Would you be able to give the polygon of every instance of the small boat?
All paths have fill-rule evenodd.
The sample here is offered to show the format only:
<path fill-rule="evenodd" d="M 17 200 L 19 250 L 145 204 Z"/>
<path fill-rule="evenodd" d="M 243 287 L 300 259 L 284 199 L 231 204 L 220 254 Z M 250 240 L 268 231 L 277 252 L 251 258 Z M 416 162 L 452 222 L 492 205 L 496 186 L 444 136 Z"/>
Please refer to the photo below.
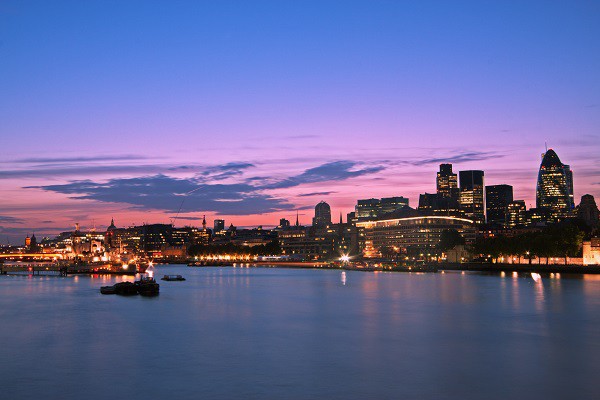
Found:
<path fill-rule="evenodd" d="M 138 291 L 134 283 L 125 281 L 127 282 L 121 282 L 114 285 L 116 292 L 116 294 L 126 296 L 138 295 Z"/>
<path fill-rule="evenodd" d="M 135 281 L 134 285 L 136 286 L 137 291 L 140 295 L 149 297 L 153 296 L 157 296 L 159 293 L 159 285 L 153 278 L 149 277 L 142 277 L 139 281 Z"/>
<path fill-rule="evenodd" d="M 130 282 L 121 282 L 111 286 L 104 286 L 100 288 L 101 294 L 114 294 L 126 296 L 137 295 L 138 291 L 134 283 Z"/>
<path fill-rule="evenodd" d="M 161 279 L 161 280 L 168 281 L 185 281 L 186 279 L 180 275 L 164 275 Z"/>
<path fill-rule="evenodd" d="M 100 293 L 103 294 L 117 294 L 117 291 L 114 285 L 112 286 L 104 286 L 100 288 Z"/>

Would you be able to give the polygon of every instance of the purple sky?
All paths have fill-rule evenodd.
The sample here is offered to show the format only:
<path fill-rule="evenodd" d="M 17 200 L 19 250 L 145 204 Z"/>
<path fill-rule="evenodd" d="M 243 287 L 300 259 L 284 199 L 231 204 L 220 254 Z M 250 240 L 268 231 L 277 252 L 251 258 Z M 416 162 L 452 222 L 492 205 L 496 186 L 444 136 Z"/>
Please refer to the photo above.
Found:
<path fill-rule="evenodd" d="M 314 205 L 323 199 L 331 204 L 334 215 L 350 212 L 358 198 L 404 195 L 416 207 L 419 193 L 435 191 L 435 173 L 440 162 L 453 162 L 455 170 L 485 169 L 487 185 L 505 183 L 515 186 L 515 197 L 534 205 L 536 176 L 545 141 L 574 172 L 576 199 L 587 192 L 599 198 L 600 60 L 600 1 L 407 2 L 391 1 L 221 1 L 217 2 L 77 1 L 7 1 L 0 4 L 0 242 L 21 240 L 27 232 L 50 235 L 75 225 L 106 227 L 113 215 L 118 226 L 170 221 L 184 201 L 176 225 L 193 224 L 205 213 L 211 225 L 217 215 L 236 225 L 275 225 L 281 217 L 293 219 L 300 208 L 301 222 L 309 223 Z"/>

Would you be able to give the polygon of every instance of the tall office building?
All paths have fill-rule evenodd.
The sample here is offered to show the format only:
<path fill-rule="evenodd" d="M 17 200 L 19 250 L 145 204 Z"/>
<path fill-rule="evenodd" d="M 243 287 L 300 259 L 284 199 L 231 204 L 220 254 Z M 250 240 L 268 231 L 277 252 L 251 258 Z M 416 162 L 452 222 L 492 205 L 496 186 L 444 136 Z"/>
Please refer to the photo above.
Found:
<path fill-rule="evenodd" d="M 568 216 L 573 207 L 573 181 L 572 172 L 569 166 L 562 163 L 554 150 L 550 149 L 543 156 L 538 175 L 536 195 L 536 208 L 547 208 L 550 212 L 550 219 L 554 221 L 561 220 Z"/>
<path fill-rule="evenodd" d="M 517 200 L 509 203 L 506 209 L 506 217 L 505 226 L 509 228 L 513 228 L 521 226 L 527 224 L 527 214 L 525 202 L 524 200 Z"/>
<path fill-rule="evenodd" d="M 438 196 L 443 197 L 450 198 L 457 195 L 458 191 L 457 174 L 453 173 L 452 168 L 452 164 L 440 164 L 440 169 L 437 173 L 436 187 Z"/>
<path fill-rule="evenodd" d="M 329 204 L 323 201 L 322 201 L 315 206 L 315 215 L 313 219 L 313 226 L 322 228 L 331 225 L 331 210 Z"/>
<path fill-rule="evenodd" d="M 215 219 L 214 222 L 214 233 L 222 231 L 225 229 L 225 221 L 222 219 Z"/>
<path fill-rule="evenodd" d="M 570 170 L 570 165 L 563 165 L 563 168 L 565 172 L 567 187 L 569 191 L 569 206 L 572 211 L 575 207 L 574 197 L 573 182 L 573 174 L 571 168 Z"/>
<path fill-rule="evenodd" d="M 513 200 L 513 187 L 505 184 L 485 186 L 487 223 L 505 224 L 506 218 L 507 207 Z"/>
<path fill-rule="evenodd" d="M 460 210 L 464 213 L 465 217 L 473 220 L 477 223 L 485 223 L 485 198 L 484 175 L 484 171 L 478 170 L 470 170 L 468 171 L 459 171 L 460 195 Z"/>

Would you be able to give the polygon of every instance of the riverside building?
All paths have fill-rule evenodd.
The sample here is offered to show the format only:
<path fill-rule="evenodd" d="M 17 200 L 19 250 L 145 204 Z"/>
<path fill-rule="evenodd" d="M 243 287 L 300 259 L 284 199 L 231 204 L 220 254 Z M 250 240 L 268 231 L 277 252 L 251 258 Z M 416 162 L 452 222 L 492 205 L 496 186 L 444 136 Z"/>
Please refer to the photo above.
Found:
<path fill-rule="evenodd" d="M 426 253 L 436 248 L 440 241 L 441 235 L 444 230 L 456 229 L 464 238 L 467 244 L 474 243 L 476 228 L 474 221 L 464 218 L 444 216 L 411 216 L 389 219 L 356 222 L 359 250 L 365 258 L 373 258 L 380 257 L 384 248 L 394 248 L 398 253 L 413 254 Z"/>

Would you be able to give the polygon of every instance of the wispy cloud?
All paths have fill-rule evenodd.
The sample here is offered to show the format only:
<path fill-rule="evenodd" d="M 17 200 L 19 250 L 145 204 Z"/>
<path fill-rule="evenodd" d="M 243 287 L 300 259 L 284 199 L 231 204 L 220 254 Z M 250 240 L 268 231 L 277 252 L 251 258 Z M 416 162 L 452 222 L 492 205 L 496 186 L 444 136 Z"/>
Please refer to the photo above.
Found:
<path fill-rule="evenodd" d="M 0 179 L 31 178 L 55 178 L 75 176 L 88 176 L 112 174 L 127 174 L 147 172 L 152 171 L 157 172 L 165 168 L 157 165 L 75 165 L 71 166 L 52 167 L 40 166 L 32 168 L 22 169 L 17 169 L 0 171 Z"/>
<path fill-rule="evenodd" d="M 37 163 L 51 164 L 58 163 L 88 163 L 92 162 L 115 161 L 122 161 L 139 160 L 148 159 L 148 157 L 137 155 L 108 155 L 104 156 L 82 157 L 81 156 L 73 157 L 40 157 L 24 158 L 13 160 L 3 160 L 2 163 L 28 163 L 26 164 Z"/>
<path fill-rule="evenodd" d="M 9 216 L 0 216 L 0 223 L 18 224 L 22 224 L 23 223 L 23 219 Z"/>
<path fill-rule="evenodd" d="M 183 216 L 172 216 L 168 218 L 170 219 L 179 220 L 183 220 L 198 221 L 204 219 L 201 217 Z"/>
<path fill-rule="evenodd" d="M 50 164 L 32 165 L 0 171 L 0 179 L 31 178 L 44 178 L 51 177 L 56 178 L 65 177 L 130 174 L 147 173 L 161 173 L 168 172 L 197 173 L 196 177 L 206 181 L 217 181 L 241 175 L 244 170 L 254 167 L 254 164 L 242 162 L 219 165 L 177 165 L 147 164 L 141 165 L 137 163 L 113 164 L 93 163 L 102 158 L 88 158 L 26 159 L 32 161 L 54 160 Z M 129 162 L 135 160 L 116 157 L 112 160 L 120 160 Z M 138 160 L 143 158 L 138 156 Z M 106 161 L 111 159 L 102 159 Z"/>
<path fill-rule="evenodd" d="M 115 178 L 107 181 L 77 180 L 62 184 L 34 186 L 25 186 L 29 189 L 38 189 L 68 195 L 71 199 L 93 200 L 102 202 L 128 204 L 135 209 L 152 210 L 163 210 L 169 212 L 193 212 L 203 211 L 229 215 L 248 215 L 295 209 L 289 200 L 269 194 L 269 190 L 294 187 L 302 184 L 344 180 L 378 172 L 384 169 L 380 166 L 361 168 L 359 163 L 351 161 L 333 161 L 306 170 L 301 174 L 267 184 L 259 183 L 268 180 L 273 182 L 273 178 L 261 177 L 258 181 L 250 178 L 241 183 L 218 183 L 218 181 L 241 174 L 245 170 L 254 166 L 250 163 L 232 163 L 205 168 L 202 173 L 190 178 L 178 178 L 159 173 L 154 175 L 131 178 Z M 304 195 L 325 195 L 333 192 L 316 192 Z"/>
<path fill-rule="evenodd" d="M 495 159 L 504 157 L 504 155 L 496 152 L 466 151 L 441 157 L 425 158 L 417 160 L 412 160 L 404 161 L 405 164 L 416 166 L 420 166 L 443 163 L 459 163 Z"/>
<path fill-rule="evenodd" d="M 325 196 L 336 193 L 337 192 L 329 191 L 325 191 L 323 192 L 313 192 L 309 193 L 299 194 L 298 197 L 304 197 L 321 196 Z"/>
<path fill-rule="evenodd" d="M 88 180 L 74 181 L 66 184 L 26 187 L 40 189 L 69 195 L 75 199 L 85 199 L 106 202 L 131 204 L 134 208 L 164 210 L 170 212 L 178 212 L 180 205 L 183 212 L 200 211 L 210 211 L 218 213 L 231 215 L 260 214 L 281 210 L 292 209 L 293 205 L 284 200 L 262 193 L 253 186 L 246 184 L 213 184 L 199 183 L 195 178 L 175 178 L 159 174 L 158 175 L 135 178 L 122 178 L 112 179 L 104 183 Z"/>
<path fill-rule="evenodd" d="M 227 164 L 205 167 L 199 175 L 208 179 L 215 181 L 223 180 L 243 174 L 244 170 L 254 167 L 254 164 L 249 163 L 245 162 L 233 162 Z"/>
<path fill-rule="evenodd" d="M 323 164 L 317 167 L 308 169 L 301 174 L 272 183 L 264 185 L 262 189 L 277 189 L 293 187 L 308 183 L 315 183 L 331 181 L 340 181 L 369 174 L 373 174 L 384 170 L 384 166 L 378 166 L 355 169 L 359 164 L 358 162 L 343 160 L 341 161 L 335 161 Z"/>

